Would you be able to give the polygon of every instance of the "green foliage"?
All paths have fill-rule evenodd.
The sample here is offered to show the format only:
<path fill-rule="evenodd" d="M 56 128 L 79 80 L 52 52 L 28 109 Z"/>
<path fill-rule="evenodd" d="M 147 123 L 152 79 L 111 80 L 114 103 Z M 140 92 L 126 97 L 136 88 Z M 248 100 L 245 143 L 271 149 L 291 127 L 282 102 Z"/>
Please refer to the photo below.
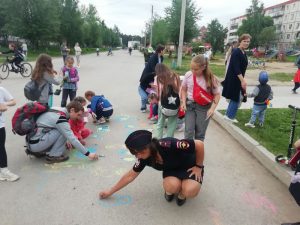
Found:
<path fill-rule="evenodd" d="M 213 19 L 210 24 L 208 24 L 206 36 L 206 42 L 209 42 L 211 45 L 213 50 L 213 54 L 214 54 L 218 51 L 223 52 L 224 50 L 224 40 L 226 36 L 227 32 L 227 28 L 225 28 L 219 23 L 218 19 Z"/>
<path fill-rule="evenodd" d="M 163 44 L 163 45 L 167 44 L 168 40 L 168 34 L 167 25 L 168 27 L 166 20 L 162 18 L 158 17 L 154 19 L 153 24 L 153 35 L 152 44 L 153 46 L 157 46 L 159 44 Z"/>
<path fill-rule="evenodd" d="M 259 3 L 259 0 L 252 0 L 252 4 L 248 10 L 247 8 L 247 19 L 243 20 L 242 24 L 237 31 L 238 35 L 240 35 L 244 33 L 249 33 L 252 37 L 250 45 L 250 47 L 258 47 L 259 45 L 259 36 L 264 28 L 273 26 L 273 18 L 264 16 L 263 11 L 263 7 L 264 9 L 263 3 Z"/>
<path fill-rule="evenodd" d="M 193 53 L 198 53 L 196 54 L 200 53 L 203 54 L 204 52 L 203 43 L 201 42 L 192 42 L 191 44 Z"/>
<path fill-rule="evenodd" d="M 266 46 L 267 47 L 276 41 L 277 37 L 276 33 L 276 29 L 275 26 L 269 26 L 271 27 L 267 27 L 263 28 L 258 37 L 259 44 L 262 46 Z"/>
<path fill-rule="evenodd" d="M 115 47 L 120 45 L 120 34 L 119 30 L 116 26 L 112 29 L 107 27 L 104 22 L 98 17 L 98 13 L 94 5 L 82 6 L 79 10 L 79 0 L 0 0 L 0 37 L 6 39 L 10 35 L 26 39 L 32 47 L 44 49 L 54 43 L 57 45 L 63 41 L 66 41 L 69 47 L 73 47 L 76 42 L 80 43 L 82 47 L 99 47 L 103 45 Z"/>
<path fill-rule="evenodd" d="M 166 22 L 168 26 L 169 40 L 177 45 L 178 45 L 180 29 L 180 25 L 181 11 L 182 0 L 172 0 L 172 5 L 169 7 L 165 9 L 166 15 Z M 187 0 L 186 9 L 185 25 L 184 32 L 184 42 L 188 42 L 198 34 L 199 30 L 197 24 L 197 22 L 200 18 L 200 9 L 197 9 L 193 1 L 191 0 Z"/>
<path fill-rule="evenodd" d="M 275 155 L 281 154 L 286 155 L 288 147 L 289 140 L 289 136 L 292 114 L 291 116 L 292 111 L 289 109 L 280 109 L 268 108 L 266 112 L 265 122 L 263 127 L 249 128 L 243 125 L 248 122 L 251 116 L 251 110 L 238 110 L 237 116 L 237 120 L 240 121 L 236 125 L 247 133 L 253 138 Z M 296 127 L 296 131 L 295 140 L 300 139 L 299 127 Z M 298 116 L 297 123 L 299 125 L 300 120 Z"/>

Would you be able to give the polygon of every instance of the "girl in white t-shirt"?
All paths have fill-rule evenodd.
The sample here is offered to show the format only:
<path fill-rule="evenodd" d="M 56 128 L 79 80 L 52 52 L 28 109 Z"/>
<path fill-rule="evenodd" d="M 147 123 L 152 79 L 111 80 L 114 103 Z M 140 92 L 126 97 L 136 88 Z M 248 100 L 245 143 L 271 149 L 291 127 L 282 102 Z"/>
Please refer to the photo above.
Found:
<path fill-rule="evenodd" d="M 74 47 L 76 59 L 78 69 L 79 67 L 80 69 L 80 57 L 82 50 L 80 47 L 78 42 L 77 42 Z"/>
<path fill-rule="evenodd" d="M 186 111 L 185 118 L 185 139 L 196 139 L 204 141 L 206 131 L 210 118 L 213 114 L 218 103 L 220 99 L 220 93 L 219 84 L 217 78 L 213 75 L 208 66 L 208 60 L 202 55 L 197 55 L 192 59 L 191 64 L 191 71 L 186 72 L 181 88 L 181 98 L 182 102 L 181 104 L 182 110 Z M 207 93 L 213 97 L 212 102 L 202 105 L 198 104 L 194 99 L 193 91 L 194 89 L 194 75 L 197 84 Z"/>
<path fill-rule="evenodd" d="M 7 110 L 9 106 L 14 106 L 16 103 L 12 96 L 5 88 L 1 87 L 0 88 L 0 181 L 6 181 L 4 180 L 11 181 L 15 181 L 19 179 L 19 176 L 9 171 L 7 167 L 7 156 L 5 146 L 6 134 L 5 127 L 5 123 L 3 113 Z"/>

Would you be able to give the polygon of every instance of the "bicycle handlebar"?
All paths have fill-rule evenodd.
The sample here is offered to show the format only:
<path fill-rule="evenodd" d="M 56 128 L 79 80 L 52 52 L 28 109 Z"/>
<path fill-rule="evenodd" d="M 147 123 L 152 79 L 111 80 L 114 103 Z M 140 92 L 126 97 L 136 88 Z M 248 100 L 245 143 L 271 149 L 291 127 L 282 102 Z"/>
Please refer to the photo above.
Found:
<path fill-rule="evenodd" d="M 300 111 L 300 108 L 297 107 L 292 105 L 288 105 L 289 108 L 294 109 Z"/>

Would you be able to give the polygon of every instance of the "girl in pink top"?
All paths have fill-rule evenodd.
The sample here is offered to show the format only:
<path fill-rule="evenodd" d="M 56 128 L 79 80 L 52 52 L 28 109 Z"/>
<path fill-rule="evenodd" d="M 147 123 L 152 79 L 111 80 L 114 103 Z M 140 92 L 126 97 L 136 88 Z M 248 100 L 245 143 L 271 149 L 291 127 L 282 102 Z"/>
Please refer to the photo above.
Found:
<path fill-rule="evenodd" d="M 185 75 L 181 88 L 181 105 L 182 109 L 186 111 L 185 120 L 185 139 L 196 139 L 204 141 L 206 131 L 210 118 L 213 114 L 215 110 L 220 99 L 220 93 L 219 84 L 217 78 L 213 75 L 208 66 L 208 62 L 206 58 L 202 55 L 197 55 L 192 59 L 190 67 L 191 67 L 191 71 L 188 71 Z M 193 76 L 195 76 L 197 84 L 205 91 L 213 96 L 212 102 L 205 105 L 201 105 L 194 101 L 193 91 L 194 87 L 194 80 Z"/>

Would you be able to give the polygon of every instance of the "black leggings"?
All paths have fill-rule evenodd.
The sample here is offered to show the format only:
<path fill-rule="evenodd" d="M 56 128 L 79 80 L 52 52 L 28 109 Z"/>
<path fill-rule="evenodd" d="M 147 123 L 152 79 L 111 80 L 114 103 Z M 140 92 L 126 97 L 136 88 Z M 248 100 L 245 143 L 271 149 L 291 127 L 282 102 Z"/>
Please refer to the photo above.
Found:
<path fill-rule="evenodd" d="M 5 127 L 1 128 L 0 129 L 0 168 L 4 168 L 7 167 L 7 156 L 6 152 L 5 145 L 6 136 Z"/>
<path fill-rule="evenodd" d="M 63 89 L 62 92 L 62 96 L 61 107 L 66 107 L 67 103 L 68 95 L 69 97 L 71 102 L 76 96 L 76 89 Z"/>
<path fill-rule="evenodd" d="M 300 83 L 298 82 L 293 83 L 295 84 L 293 89 L 291 90 L 295 91 L 300 87 Z"/>

